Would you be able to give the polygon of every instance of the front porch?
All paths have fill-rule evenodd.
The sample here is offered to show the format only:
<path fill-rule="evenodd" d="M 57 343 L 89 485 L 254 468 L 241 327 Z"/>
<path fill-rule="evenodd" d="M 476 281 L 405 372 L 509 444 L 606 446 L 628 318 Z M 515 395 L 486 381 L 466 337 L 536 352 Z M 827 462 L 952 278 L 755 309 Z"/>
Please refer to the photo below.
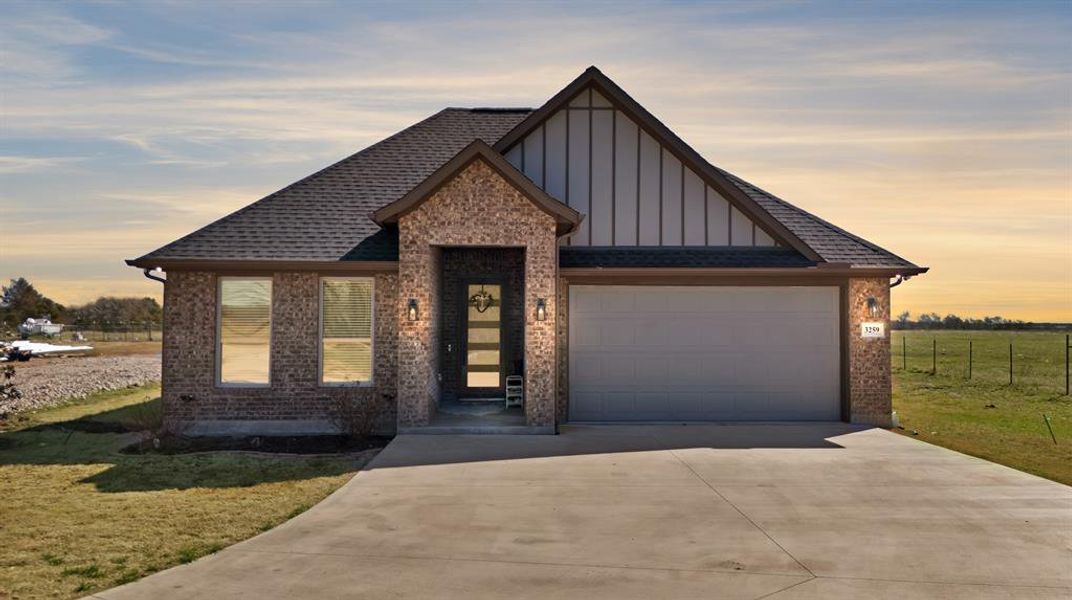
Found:
<path fill-rule="evenodd" d="M 433 175 L 429 189 L 419 188 L 377 217 L 385 224 L 398 224 L 399 240 L 398 428 L 400 432 L 448 433 L 554 433 L 556 421 L 556 326 L 557 238 L 572 225 L 547 210 L 546 204 L 556 202 L 521 176 L 497 154 L 479 146 Z M 524 376 L 524 407 L 506 410 L 504 393 L 505 377 L 512 375 Z M 483 401 L 504 410 L 474 410 Z M 485 298 L 473 304 L 474 295 Z"/>

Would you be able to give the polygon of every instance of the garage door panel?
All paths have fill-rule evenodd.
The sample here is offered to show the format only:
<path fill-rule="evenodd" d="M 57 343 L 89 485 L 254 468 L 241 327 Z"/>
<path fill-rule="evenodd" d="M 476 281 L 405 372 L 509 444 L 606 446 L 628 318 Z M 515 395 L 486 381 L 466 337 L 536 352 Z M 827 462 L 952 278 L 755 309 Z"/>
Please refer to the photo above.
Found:
<path fill-rule="evenodd" d="M 570 419 L 581 421 L 794 420 L 834 420 L 840 415 L 840 329 L 838 291 L 836 287 L 706 287 L 572 286 L 570 292 Z"/>
<path fill-rule="evenodd" d="M 634 346 L 636 342 L 635 327 L 635 321 L 625 318 L 606 318 L 601 321 L 601 326 L 599 330 L 600 345 L 605 348 L 608 347 L 623 346 L 630 347 Z"/>

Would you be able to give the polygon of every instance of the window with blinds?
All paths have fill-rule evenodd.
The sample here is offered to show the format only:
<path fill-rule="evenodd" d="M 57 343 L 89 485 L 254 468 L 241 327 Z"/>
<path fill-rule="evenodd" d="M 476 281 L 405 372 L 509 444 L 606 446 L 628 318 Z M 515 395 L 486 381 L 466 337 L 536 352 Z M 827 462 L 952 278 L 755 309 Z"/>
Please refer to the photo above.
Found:
<path fill-rule="evenodd" d="M 268 278 L 220 278 L 218 306 L 219 382 L 223 384 L 244 385 L 269 385 L 271 323 L 271 297 L 272 281 Z"/>
<path fill-rule="evenodd" d="M 322 278 L 321 286 L 321 382 L 325 384 L 350 384 L 371 382 L 373 361 L 373 278 Z"/>

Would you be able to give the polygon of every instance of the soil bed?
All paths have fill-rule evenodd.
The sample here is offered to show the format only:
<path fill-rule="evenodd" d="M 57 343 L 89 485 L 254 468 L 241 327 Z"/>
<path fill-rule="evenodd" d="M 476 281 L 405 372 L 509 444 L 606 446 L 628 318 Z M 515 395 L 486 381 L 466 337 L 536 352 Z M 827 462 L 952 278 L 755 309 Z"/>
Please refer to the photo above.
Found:
<path fill-rule="evenodd" d="M 268 453 L 311 455 L 316 454 L 332 454 L 355 453 L 371 449 L 384 448 L 392 438 L 385 436 L 373 436 L 363 437 L 332 435 L 308 435 L 301 436 L 203 437 L 175 436 L 160 438 L 158 445 L 151 441 L 139 442 L 123 448 L 121 452 L 128 454 L 155 454 L 172 455 L 219 451 L 248 451 Z"/>

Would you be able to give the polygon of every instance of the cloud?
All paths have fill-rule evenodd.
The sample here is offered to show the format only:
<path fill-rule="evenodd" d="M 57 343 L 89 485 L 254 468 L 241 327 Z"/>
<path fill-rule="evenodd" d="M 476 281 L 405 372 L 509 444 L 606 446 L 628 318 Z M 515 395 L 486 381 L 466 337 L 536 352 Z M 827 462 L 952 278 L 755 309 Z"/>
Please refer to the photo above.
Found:
<path fill-rule="evenodd" d="M 1071 289 L 1069 188 L 1072 141 L 1068 103 L 1072 77 L 1067 66 L 1067 14 L 1037 14 L 1015 7 L 985 4 L 971 9 L 844 7 L 779 2 L 651 5 L 637 3 L 585 4 L 467 6 L 432 3 L 413 6 L 318 4 L 314 21 L 282 4 L 246 5 L 222 13 L 204 5 L 179 2 L 147 5 L 19 5 L 0 25 L 4 95 L 2 272 L 14 257 L 40 277 L 77 276 L 125 277 L 120 261 L 161 245 L 447 106 L 538 105 L 589 64 L 597 64 L 712 161 L 824 217 L 933 267 L 932 273 L 901 288 L 896 297 L 913 309 L 955 297 L 959 286 L 1015 282 L 1015 289 L 986 293 L 987 301 L 1034 314 L 1058 314 L 1054 296 Z"/>
<path fill-rule="evenodd" d="M 0 155 L 0 174 L 11 174 L 44 171 L 54 172 L 70 164 L 84 160 L 79 157 L 43 157 Z"/>

